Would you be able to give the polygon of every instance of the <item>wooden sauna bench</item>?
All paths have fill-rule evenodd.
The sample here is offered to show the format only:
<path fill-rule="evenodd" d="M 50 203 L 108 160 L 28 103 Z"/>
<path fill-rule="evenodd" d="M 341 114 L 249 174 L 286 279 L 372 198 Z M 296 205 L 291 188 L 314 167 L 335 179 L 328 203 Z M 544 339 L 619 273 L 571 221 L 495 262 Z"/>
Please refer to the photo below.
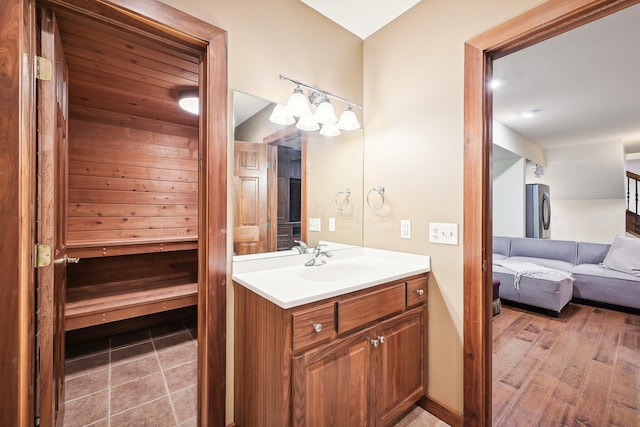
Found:
<path fill-rule="evenodd" d="M 190 306 L 197 305 L 197 249 L 169 250 L 165 252 L 131 253 L 132 248 L 121 249 L 105 248 L 92 252 L 88 250 L 70 251 L 73 256 L 84 254 L 79 263 L 68 265 L 65 313 L 65 330 L 68 331 Z M 183 246 L 196 248 L 196 242 Z M 104 255 L 119 252 L 123 255 Z"/>

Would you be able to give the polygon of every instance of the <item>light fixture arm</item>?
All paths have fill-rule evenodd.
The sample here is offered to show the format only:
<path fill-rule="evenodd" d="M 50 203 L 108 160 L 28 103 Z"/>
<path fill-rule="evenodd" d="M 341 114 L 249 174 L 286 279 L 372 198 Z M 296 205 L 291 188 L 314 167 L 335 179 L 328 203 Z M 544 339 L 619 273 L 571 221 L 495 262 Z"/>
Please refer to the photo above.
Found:
<path fill-rule="evenodd" d="M 301 86 L 318 93 L 324 94 L 328 97 L 338 100 L 348 105 L 354 106 L 360 109 L 363 108 L 361 104 L 350 101 L 349 100 L 331 93 L 312 86 L 299 81 L 280 74 L 279 78 L 282 80 L 286 80 L 291 82 L 299 86 Z"/>

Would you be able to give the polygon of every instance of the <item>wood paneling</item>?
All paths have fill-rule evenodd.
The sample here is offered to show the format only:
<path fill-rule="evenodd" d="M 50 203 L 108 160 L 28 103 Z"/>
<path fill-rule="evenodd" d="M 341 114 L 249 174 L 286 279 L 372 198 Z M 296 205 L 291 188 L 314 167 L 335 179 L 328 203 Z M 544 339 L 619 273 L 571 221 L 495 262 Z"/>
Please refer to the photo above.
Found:
<path fill-rule="evenodd" d="M 71 119 L 70 126 L 68 195 L 67 244 L 72 245 L 119 241 L 132 243 L 161 239 L 173 240 L 177 239 L 196 240 L 198 227 L 198 194 L 197 161 L 198 146 L 189 138 L 146 130 L 142 132 L 131 128 L 98 122 Z"/>
<path fill-rule="evenodd" d="M 199 82 L 199 56 L 141 34 L 134 34 L 107 23 L 61 9 L 57 11 L 66 56 L 72 78 L 70 84 L 70 102 L 76 108 L 85 107 L 105 111 L 114 111 L 122 114 L 196 127 L 199 117 L 182 111 L 176 103 L 181 90 L 197 89 Z"/>
<path fill-rule="evenodd" d="M 485 426 L 491 424 L 491 331 L 490 327 L 491 311 L 490 261 L 492 240 L 491 217 L 491 128 L 492 116 L 491 91 L 485 86 L 491 76 L 492 60 L 536 43 L 637 3 L 639 0 L 551 0 L 470 40 L 465 44 L 464 155 L 464 324 L 464 392 L 464 426 Z"/>

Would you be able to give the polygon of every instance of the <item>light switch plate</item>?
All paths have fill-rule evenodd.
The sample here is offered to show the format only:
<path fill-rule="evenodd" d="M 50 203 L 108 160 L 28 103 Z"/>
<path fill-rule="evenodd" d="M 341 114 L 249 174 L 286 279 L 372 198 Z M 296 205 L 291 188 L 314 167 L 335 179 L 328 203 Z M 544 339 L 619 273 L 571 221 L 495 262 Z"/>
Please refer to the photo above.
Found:
<path fill-rule="evenodd" d="M 411 237 L 411 220 L 401 220 L 400 223 L 400 237 L 406 239 L 410 239 Z"/>
<path fill-rule="evenodd" d="M 335 232 L 336 230 L 336 219 L 333 217 L 329 217 L 328 220 L 328 231 L 331 232 Z"/>
<path fill-rule="evenodd" d="M 321 219 L 319 218 L 309 218 L 309 231 L 317 231 L 317 232 L 321 231 Z"/>
<path fill-rule="evenodd" d="M 450 223 L 429 223 L 429 242 L 434 243 L 452 245 L 458 245 L 458 224 Z"/>

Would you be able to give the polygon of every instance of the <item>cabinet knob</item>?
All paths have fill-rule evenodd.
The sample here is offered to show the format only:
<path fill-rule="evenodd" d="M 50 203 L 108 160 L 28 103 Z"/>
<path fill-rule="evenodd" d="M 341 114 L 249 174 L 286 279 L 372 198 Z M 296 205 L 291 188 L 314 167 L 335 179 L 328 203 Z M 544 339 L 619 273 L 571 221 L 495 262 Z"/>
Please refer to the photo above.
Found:
<path fill-rule="evenodd" d="M 321 323 L 314 323 L 313 326 L 314 331 L 317 333 L 321 332 L 323 327 Z"/>
<path fill-rule="evenodd" d="M 380 343 L 380 344 L 384 344 L 385 340 L 385 337 L 383 336 L 378 336 L 377 340 L 378 339 Z"/>
<path fill-rule="evenodd" d="M 418 296 L 423 296 L 424 294 L 424 290 L 422 289 L 418 289 L 414 292 L 416 292 Z"/>
<path fill-rule="evenodd" d="M 381 342 L 377 339 L 371 339 L 371 343 L 374 347 L 378 347 L 380 343 Z"/>

